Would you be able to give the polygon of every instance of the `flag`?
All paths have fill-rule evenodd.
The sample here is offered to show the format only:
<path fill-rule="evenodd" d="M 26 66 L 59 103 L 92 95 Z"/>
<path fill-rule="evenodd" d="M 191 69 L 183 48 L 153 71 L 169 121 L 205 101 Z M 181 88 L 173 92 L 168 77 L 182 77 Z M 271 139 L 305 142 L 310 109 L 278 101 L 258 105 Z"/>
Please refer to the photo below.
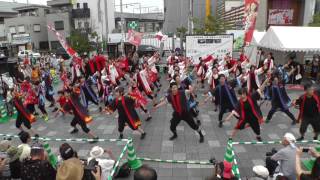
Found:
<path fill-rule="evenodd" d="M 248 46 L 250 44 L 253 37 L 253 33 L 255 28 L 257 13 L 258 15 L 259 0 L 245 0 L 245 10 L 244 19 L 243 19 L 245 35 L 244 40 L 244 46 Z"/>
<path fill-rule="evenodd" d="M 128 39 L 129 43 L 134 44 L 132 45 L 139 46 L 141 44 L 142 36 L 143 38 L 143 33 L 137 32 L 131 29 L 129 29 L 128 32 Z"/>
<path fill-rule="evenodd" d="M 155 37 L 160 41 L 165 41 L 168 37 L 169 36 L 165 35 L 160 31 L 157 33 L 156 33 Z"/>
<path fill-rule="evenodd" d="M 56 31 L 56 29 L 52 26 L 54 25 L 47 25 L 47 28 L 53 32 L 56 36 L 62 46 L 67 53 L 72 57 L 78 57 L 78 55 L 75 50 L 71 48 L 68 44 L 65 39 L 60 32 Z"/>

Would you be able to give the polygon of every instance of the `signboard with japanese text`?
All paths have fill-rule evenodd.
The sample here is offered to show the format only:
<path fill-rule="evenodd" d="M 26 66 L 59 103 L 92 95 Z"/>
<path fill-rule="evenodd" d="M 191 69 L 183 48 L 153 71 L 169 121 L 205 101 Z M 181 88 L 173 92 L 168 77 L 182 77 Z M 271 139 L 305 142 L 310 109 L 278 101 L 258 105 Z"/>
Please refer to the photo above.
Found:
<path fill-rule="evenodd" d="M 196 64 L 200 63 L 198 61 L 199 57 L 204 57 L 208 55 L 211 55 L 216 58 L 220 59 L 222 58 L 228 53 L 232 54 L 233 48 L 233 35 L 228 34 L 229 35 L 204 35 L 196 36 L 198 35 L 190 36 L 186 36 L 186 56 L 192 58 L 195 64 Z"/>
<path fill-rule="evenodd" d="M 268 24 L 273 25 L 289 25 L 293 23 L 293 9 L 270 9 L 269 12 Z"/>
<path fill-rule="evenodd" d="M 29 34 L 16 34 L 12 36 L 12 44 L 26 44 L 31 42 L 31 38 Z"/>

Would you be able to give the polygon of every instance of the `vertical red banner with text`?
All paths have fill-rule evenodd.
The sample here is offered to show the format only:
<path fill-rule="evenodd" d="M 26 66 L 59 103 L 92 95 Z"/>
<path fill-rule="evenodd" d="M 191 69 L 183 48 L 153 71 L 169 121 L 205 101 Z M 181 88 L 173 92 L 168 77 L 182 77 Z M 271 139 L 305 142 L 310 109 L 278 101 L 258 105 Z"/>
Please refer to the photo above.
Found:
<path fill-rule="evenodd" d="M 259 0 L 245 0 L 245 8 L 244 21 L 243 19 L 244 25 L 245 34 L 244 41 L 244 46 L 246 46 L 250 45 L 251 42 L 253 37 L 254 29 L 255 31 L 256 20 L 258 13 L 259 4 Z"/>

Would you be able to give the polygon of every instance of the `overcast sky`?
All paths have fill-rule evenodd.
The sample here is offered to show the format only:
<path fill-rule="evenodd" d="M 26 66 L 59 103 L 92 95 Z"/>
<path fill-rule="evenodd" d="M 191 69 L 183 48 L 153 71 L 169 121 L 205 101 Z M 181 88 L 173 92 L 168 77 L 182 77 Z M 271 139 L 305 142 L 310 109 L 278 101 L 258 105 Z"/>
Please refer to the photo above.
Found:
<path fill-rule="evenodd" d="M 142 12 L 146 11 L 149 9 L 143 7 L 150 7 L 149 10 L 149 11 L 154 10 L 158 8 L 158 9 L 163 11 L 163 0 L 123 0 L 123 4 L 131 4 L 133 5 L 124 5 L 123 8 L 124 8 L 123 10 L 127 12 L 133 12 L 138 13 L 139 11 L 139 4 L 132 4 L 133 3 L 140 3 L 142 8 Z M 46 5 L 46 0 L 14 0 L 17 2 L 26 3 L 29 1 L 29 3 L 36 4 L 41 4 Z M 116 8 L 118 10 L 120 10 L 120 5 L 119 7 L 120 1 L 121 0 L 115 0 Z M 13 0 L 0 0 L 2 1 L 6 1 L 13 2 Z"/>

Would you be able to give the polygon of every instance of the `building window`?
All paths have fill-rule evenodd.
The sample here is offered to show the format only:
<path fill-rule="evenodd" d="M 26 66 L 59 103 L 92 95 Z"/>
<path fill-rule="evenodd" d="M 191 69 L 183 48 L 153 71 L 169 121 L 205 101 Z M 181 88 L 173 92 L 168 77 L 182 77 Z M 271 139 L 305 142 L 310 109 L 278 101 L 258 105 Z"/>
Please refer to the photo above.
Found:
<path fill-rule="evenodd" d="M 62 21 L 56 21 L 54 22 L 55 26 L 55 29 L 58 30 L 64 30 L 64 22 Z"/>
<path fill-rule="evenodd" d="M 84 9 L 88 9 L 88 3 L 83 3 L 83 7 Z"/>
<path fill-rule="evenodd" d="M 40 24 L 34 24 L 33 27 L 34 32 L 40 32 L 41 31 L 41 27 Z"/>
<path fill-rule="evenodd" d="M 48 41 L 43 41 L 39 42 L 39 49 L 42 50 L 48 50 L 49 49 L 49 45 Z"/>
<path fill-rule="evenodd" d="M 16 33 L 16 29 L 15 26 L 11 26 L 10 28 L 9 26 L 9 31 L 11 34 L 15 34 Z"/>
<path fill-rule="evenodd" d="M 91 26 L 90 25 L 89 22 L 84 22 L 84 28 L 87 29 Z"/>
<path fill-rule="evenodd" d="M 25 33 L 25 26 L 23 25 L 19 25 L 18 28 L 18 32 L 21 33 Z"/>
<path fill-rule="evenodd" d="M 82 22 L 80 21 L 78 21 L 78 29 L 81 29 L 82 27 Z"/>
<path fill-rule="evenodd" d="M 77 3 L 77 9 L 81 8 L 80 7 L 80 3 Z"/>
<path fill-rule="evenodd" d="M 61 47 L 62 47 L 59 41 L 53 41 L 49 42 L 51 43 L 51 48 L 52 50 L 56 50 Z"/>

